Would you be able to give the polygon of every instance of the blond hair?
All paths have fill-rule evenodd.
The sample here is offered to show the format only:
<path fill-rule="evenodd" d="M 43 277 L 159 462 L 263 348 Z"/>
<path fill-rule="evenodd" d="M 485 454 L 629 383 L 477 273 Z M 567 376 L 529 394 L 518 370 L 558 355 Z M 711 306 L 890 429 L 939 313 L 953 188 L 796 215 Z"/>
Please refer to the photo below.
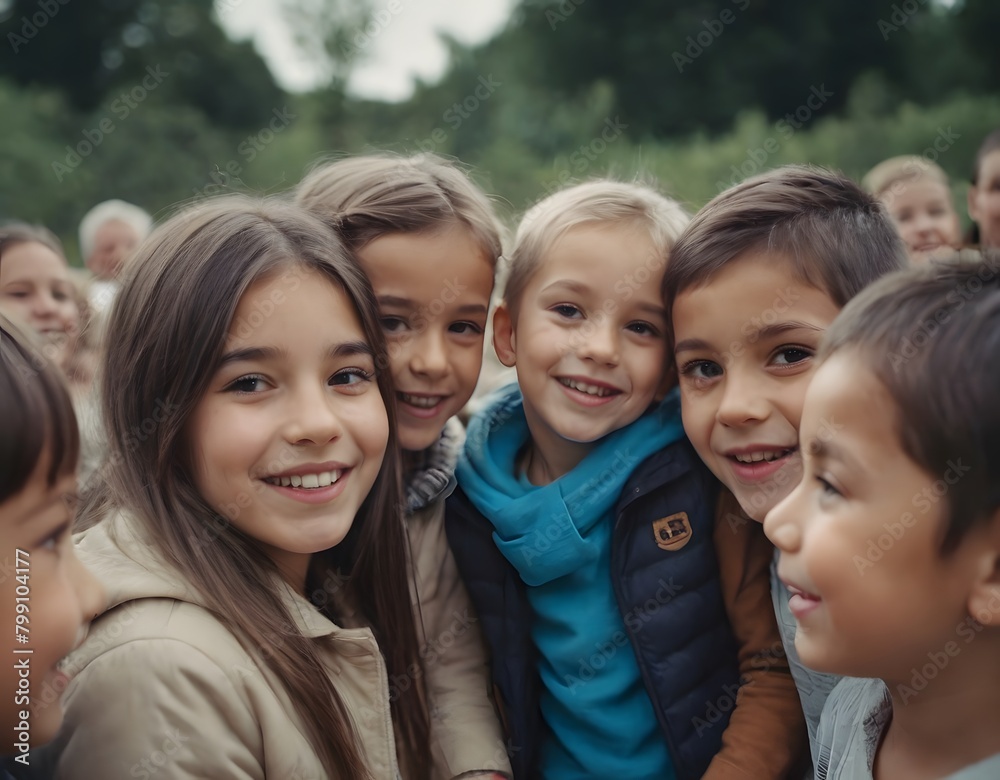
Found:
<path fill-rule="evenodd" d="M 690 220 L 690 216 L 679 203 L 662 195 L 650 185 L 639 182 L 630 183 L 606 179 L 599 179 L 566 188 L 544 198 L 527 212 L 520 223 L 508 261 L 504 300 L 511 313 L 512 318 L 516 319 L 519 302 L 528 283 L 555 242 L 571 229 L 580 225 L 609 224 L 646 229 L 658 253 L 664 260 L 675 242 Z"/>
<path fill-rule="evenodd" d="M 948 176 L 940 166 L 924 157 L 916 155 L 904 155 L 890 158 L 881 162 L 871 169 L 862 179 L 862 186 L 874 196 L 879 197 L 899 183 L 908 183 L 920 179 L 929 179 L 948 187 L 950 186 Z"/>

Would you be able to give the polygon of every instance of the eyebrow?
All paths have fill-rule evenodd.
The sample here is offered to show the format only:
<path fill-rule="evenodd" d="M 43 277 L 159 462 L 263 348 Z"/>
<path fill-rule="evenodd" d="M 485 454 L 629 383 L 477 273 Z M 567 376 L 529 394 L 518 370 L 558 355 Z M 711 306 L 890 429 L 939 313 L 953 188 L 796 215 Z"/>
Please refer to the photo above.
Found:
<path fill-rule="evenodd" d="M 404 297 L 389 295 L 377 296 L 377 301 L 380 307 L 412 310 L 419 308 L 415 301 Z M 464 304 L 456 308 L 457 314 L 472 315 L 482 315 L 484 316 L 488 314 L 488 306 L 483 304 Z"/>
<path fill-rule="evenodd" d="M 815 325 L 795 320 L 797 321 L 786 321 L 765 326 L 759 330 L 753 332 L 755 341 L 775 338 L 793 330 L 806 330 L 822 334 L 826 329 Z M 674 352 L 677 353 L 685 351 L 713 351 L 711 345 L 702 339 L 693 338 L 682 340 L 675 345 Z"/>
<path fill-rule="evenodd" d="M 835 460 L 839 461 L 852 468 L 863 470 L 860 463 L 843 449 L 827 440 L 819 438 L 813 438 L 809 443 L 808 449 L 813 460 L 824 461 Z"/>
<path fill-rule="evenodd" d="M 590 287 L 580 282 L 573 280 L 557 280 L 541 290 L 542 293 L 548 292 L 562 288 L 578 294 L 587 294 L 593 292 Z"/>
<path fill-rule="evenodd" d="M 278 360 L 287 356 L 287 350 L 270 347 L 247 347 L 225 353 L 219 361 L 219 369 L 234 362 Z M 333 345 L 328 351 L 328 355 L 333 358 L 339 358 L 360 355 L 374 357 L 374 352 L 368 343 L 357 340 Z"/>

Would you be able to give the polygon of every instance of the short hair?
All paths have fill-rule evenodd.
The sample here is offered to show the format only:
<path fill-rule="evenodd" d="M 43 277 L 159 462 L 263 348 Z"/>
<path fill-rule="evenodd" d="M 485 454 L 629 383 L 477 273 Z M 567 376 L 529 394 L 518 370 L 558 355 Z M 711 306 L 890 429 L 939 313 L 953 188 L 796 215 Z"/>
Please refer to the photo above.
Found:
<path fill-rule="evenodd" d="M 690 215 L 679 203 L 661 194 L 652 183 L 597 179 L 560 190 L 542 199 L 527 212 L 520 222 L 508 261 L 507 278 L 504 291 L 504 300 L 514 320 L 526 286 L 540 265 L 543 257 L 559 239 L 571 229 L 583 225 L 611 224 L 645 229 L 665 264 L 675 242 L 690 220 Z"/>
<path fill-rule="evenodd" d="M 144 240 L 152 229 L 153 220 L 149 213 L 137 206 L 115 198 L 99 203 L 88 211 L 82 219 L 79 228 L 79 238 L 81 255 L 85 262 L 94 251 L 98 231 L 105 224 L 112 221 L 120 221 L 132 228 L 140 242 Z"/>
<path fill-rule="evenodd" d="M 10 222 L 0 225 L 0 259 L 7 248 L 26 243 L 39 243 L 50 249 L 65 261 L 65 254 L 60 240 L 49 230 L 41 226 L 18 222 Z"/>
<path fill-rule="evenodd" d="M 60 476 L 75 473 L 79 457 L 80 441 L 76 418 L 71 399 L 61 372 L 55 364 L 45 357 L 34 334 L 0 314 L 0 503 L 7 501 L 24 489 L 43 456 L 48 457 L 48 470 L 45 476 L 50 487 L 54 486 Z"/>
<path fill-rule="evenodd" d="M 788 165 L 760 174 L 721 193 L 700 210 L 674 246 L 663 281 L 664 304 L 670 314 L 676 296 L 687 289 L 704 284 L 717 273 L 752 250 L 786 256 L 793 273 L 804 282 L 827 293 L 840 308 L 876 278 L 909 265 L 905 246 L 882 204 L 843 174 L 811 166 Z"/>
<path fill-rule="evenodd" d="M 294 201 L 333 226 L 352 250 L 357 251 L 372 241 L 386 235 L 402 233 L 432 233 L 460 223 L 468 229 L 494 269 L 502 252 L 503 229 L 487 196 L 459 166 L 431 153 L 404 157 L 385 153 L 343 158 L 319 165 L 303 178 L 295 192 Z"/>
<path fill-rule="evenodd" d="M 978 186 L 981 166 L 984 160 L 988 155 L 1000 149 L 1000 127 L 987 135 L 978 148 L 973 165 L 971 180 L 972 186 Z M 965 236 L 966 244 L 977 245 L 981 243 L 981 231 L 977 222 L 972 222 Z"/>
<path fill-rule="evenodd" d="M 862 186 L 874 196 L 879 197 L 888 190 L 895 189 L 894 185 L 908 183 L 921 179 L 929 179 L 943 185 L 947 188 L 951 186 L 948 176 L 940 166 L 924 157 L 917 155 L 903 155 L 886 159 L 875 166 L 862 178 Z"/>
<path fill-rule="evenodd" d="M 817 356 L 821 361 L 842 350 L 855 352 L 879 379 L 898 408 L 896 427 L 903 450 L 926 473 L 942 475 L 959 460 L 970 470 L 961 476 L 961 486 L 946 493 L 947 522 L 940 548 L 943 555 L 953 551 L 968 531 L 991 516 L 1000 506 L 1000 361 L 1000 255 L 966 250 L 879 280 L 848 304 L 826 333 Z"/>

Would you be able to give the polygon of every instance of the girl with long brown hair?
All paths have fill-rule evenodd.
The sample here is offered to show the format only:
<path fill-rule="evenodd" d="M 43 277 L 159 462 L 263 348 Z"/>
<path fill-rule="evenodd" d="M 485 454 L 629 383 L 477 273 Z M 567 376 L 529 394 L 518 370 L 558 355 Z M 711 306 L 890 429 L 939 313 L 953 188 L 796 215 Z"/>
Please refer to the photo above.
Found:
<path fill-rule="evenodd" d="M 106 587 L 109 599 L 82 646 L 70 659 L 66 726 L 59 740 L 58 778 L 126 777 L 385 780 L 429 778 L 429 720 L 415 623 L 409 604 L 392 386 L 373 293 L 336 235 L 319 221 L 287 203 L 231 197 L 200 204 L 166 222 L 141 247 L 110 315 L 102 401 L 111 447 L 109 461 L 82 511 L 78 550 Z"/>

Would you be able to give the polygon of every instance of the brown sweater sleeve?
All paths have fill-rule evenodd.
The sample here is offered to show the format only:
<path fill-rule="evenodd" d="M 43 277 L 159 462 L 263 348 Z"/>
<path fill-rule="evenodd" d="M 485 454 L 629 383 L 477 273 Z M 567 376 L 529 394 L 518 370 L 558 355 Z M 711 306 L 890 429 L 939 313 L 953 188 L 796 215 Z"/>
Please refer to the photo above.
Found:
<path fill-rule="evenodd" d="M 780 780 L 800 777 L 808 763 L 808 738 L 799 698 L 783 648 L 774 613 L 770 591 L 770 565 L 774 550 L 760 524 L 748 518 L 732 494 L 723 487 L 717 507 L 714 539 L 720 570 L 720 580 L 727 613 L 737 643 L 741 683 L 734 705 L 724 699 L 718 705 L 721 710 L 727 704 L 733 708 L 730 722 L 723 735 L 723 747 L 713 760 L 704 776 L 704 780 Z"/>

